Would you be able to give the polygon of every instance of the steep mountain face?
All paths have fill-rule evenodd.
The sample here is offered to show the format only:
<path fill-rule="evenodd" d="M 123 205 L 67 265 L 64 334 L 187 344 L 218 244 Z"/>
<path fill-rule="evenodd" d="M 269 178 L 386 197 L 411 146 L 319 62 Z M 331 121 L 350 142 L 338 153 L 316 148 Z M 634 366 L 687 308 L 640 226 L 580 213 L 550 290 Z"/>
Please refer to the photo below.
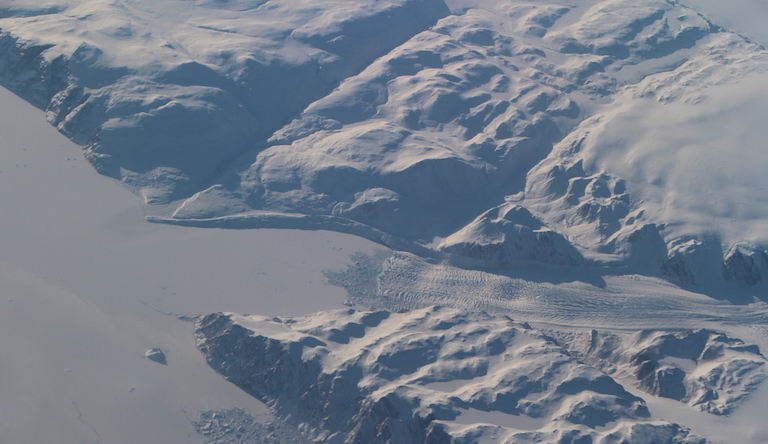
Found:
<path fill-rule="evenodd" d="M 200 319 L 197 325 L 198 346 L 211 366 L 235 384 L 268 404 L 280 416 L 319 443 L 452 443 L 503 442 L 697 443 L 705 441 L 691 436 L 685 428 L 669 422 L 653 420 L 643 400 L 625 390 L 619 382 L 597 368 L 581 362 L 554 339 L 504 316 L 442 308 L 431 308 L 402 313 L 342 310 L 295 318 L 211 314 Z M 649 356 L 657 362 L 680 357 L 670 333 L 657 332 L 649 345 L 611 342 L 606 339 L 595 353 L 604 356 Z M 723 335 L 712 335 L 713 346 L 703 353 L 703 360 L 722 359 L 725 352 L 722 344 L 730 342 L 729 351 L 738 352 L 739 347 Z M 741 359 L 729 355 L 723 365 L 730 368 L 720 375 L 725 382 L 744 370 L 736 368 Z M 764 377 L 764 358 L 750 349 L 755 374 Z M 732 387 L 722 384 L 710 393 L 733 393 Z M 692 332 L 687 338 L 707 336 L 708 332 Z M 647 377 L 638 373 L 636 381 L 645 385 Z M 659 376 L 663 389 L 668 389 L 668 381 Z"/>
<path fill-rule="evenodd" d="M 0 82 L 47 111 L 50 122 L 86 149 L 87 157 L 100 172 L 119 179 L 144 196 L 154 220 L 199 226 L 221 226 L 222 220 L 236 219 L 238 227 L 271 226 L 279 213 L 312 216 L 295 219 L 299 225 L 364 232 L 396 248 L 422 251 L 427 244 L 449 258 L 468 257 L 483 267 L 506 267 L 521 260 L 576 266 L 595 265 L 666 278 L 685 285 L 706 287 L 730 280 L 744 286 L 760 285 L 767 275 L 765 221 L 768 205 L 746 178 L 760 177 L 759 124 L 733 116 L 753 113 L 765 88 L 749 77 L 766 71 L 766 50 L 673 0 L 596 0 L 574 4 L 521 1 L 415 0 L 307 2 L 245 1 L 74 1 L 40 4 L 29 0 L 0 4 Z M 724 160 L 721 146 L 739 153 Z"/>

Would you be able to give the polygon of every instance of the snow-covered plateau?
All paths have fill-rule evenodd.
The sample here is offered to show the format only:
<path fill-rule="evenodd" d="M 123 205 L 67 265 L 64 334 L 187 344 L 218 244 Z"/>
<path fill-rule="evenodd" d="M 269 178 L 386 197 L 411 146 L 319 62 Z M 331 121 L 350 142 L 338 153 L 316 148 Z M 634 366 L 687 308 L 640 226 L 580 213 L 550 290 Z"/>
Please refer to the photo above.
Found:
<path fill-rule="evenodd" d="M 756 0 L 280 0 L 0 0 L 0 220 L 5 231 L 0 239 L 0 331 L 0 441 L 16 443 L 492 443 L 766 443 L 768 317 L 768 128 L 763 121 L 768 112 L 768 2 Z"/>

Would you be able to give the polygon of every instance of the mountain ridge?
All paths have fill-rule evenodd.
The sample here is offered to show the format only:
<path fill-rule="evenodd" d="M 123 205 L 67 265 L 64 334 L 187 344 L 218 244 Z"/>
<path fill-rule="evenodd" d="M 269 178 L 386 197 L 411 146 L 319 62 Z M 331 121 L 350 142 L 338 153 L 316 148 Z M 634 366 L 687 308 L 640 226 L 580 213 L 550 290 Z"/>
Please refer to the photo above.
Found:
<path fill-rule="evenodd" d="M 707 109 L 729 86 L 748 83 L 750 74 L 766 70 L 766 51 L 742 36 L 726 31 L 694 10 L 675 2 L 596 1 L 579 5 L 413 0 L 315 6 L 273 5 L 269 2 L 236 2 L 223 6 L 205 2 L 152 5 L 136 0 L 102 9 L 96 0 L 34 8 L 8 7 L 0 25 L 4 38 L 2 83 L 47 111 L 50 122 L 85 148 L 87 157 L 101 173 L 120 179 L 144 198 L 152 221 L 217 226 L 219 218 L 262 211 L 342 217 L 423 246 L 437 244 L 437 250 L 484 260 L 488 267 L 505 267 L 517 260 L 610 266 L 706 288 L 707 269 L 722 268 L 721 279 L 751 286 L 762 284 L 768 270 L 761 228 L 747 210 L 740 210 L 743 238 L 719 225 L 692 226 L 703 210 L 689 205 L 682 214 L 657 205 L 680 190 L 637 178 L 638 170 L 622 166 L 601 152 L 628 117 L 664 103 L 688 113 L 687 103 Z M 540 221 L 530 224 L 488 221 L 486 212 L 511 205 L 522 206 Z M 114 45 L 142 38 L 146 54 Z M 152 27 L 157 19 L 179 14 L 162 33 Z M 476 231 L 481 225 L 504 234 L 491 241 Z M 637 131 L 622 143 L 629 147 L 645 143 Z M 721 208 L 732 195 L 710 195 Z M 50 37 L 57 32 L 72 36 L 62 42 Z M 633 245 L 636 238 L 643 238 L 643 253 Z M 515 254 L 549 248 L 549 253 Z"/>

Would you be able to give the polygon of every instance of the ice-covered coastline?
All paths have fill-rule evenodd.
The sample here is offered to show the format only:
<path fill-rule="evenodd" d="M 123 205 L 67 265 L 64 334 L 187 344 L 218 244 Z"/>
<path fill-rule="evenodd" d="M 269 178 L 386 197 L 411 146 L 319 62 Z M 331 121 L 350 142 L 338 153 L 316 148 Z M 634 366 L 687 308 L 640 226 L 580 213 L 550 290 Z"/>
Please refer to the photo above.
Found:
<path fill-rule="evenodd" d="M 89 167 L 34 144 L 64 144 L 53 136 L 11 138 L 13 126 L 31 126 L 32 112 L 8 113 L 6 161 L 0 166 L 7 231 L 1 269 L 9 296 L 4 337 L 20 340 L 2 346 L 20 388 L 3 392 L 12 400 L 23 390 L 34 394 L 0 429 L 18 442 L 45 442 L 60 428 L 74 443 L 112 438 L 236 442 L 238 432 L 259 443 L 319 441 L 463 442 L 502 441 L 725 443 L 740 433 L 739 442 L 766 442 L 766 433 L 753 413 L 765 410 L 763 351 L 768 345 L 765 287 L 768 265 L 763 142 L 766 52 L 746 28 L 731 29 L 708 1 L 595 1 L 572 3 L 418 0 L 305 2 L 245 1 L 52 1 L 0 1 L 0 83 L 45 112 L 49 122 L 82 148 L 90 164 L 141 196 L 148 220 L 186 227 L 143 224 L 137 202 L 96 186 L 96 176 L 73 184 L 66 172 L 90 173 Z M 271 406 L 274 416 L 256 423 L 262 404 L 220 381 L 194 349 L 189 320 L 197 320 L 198 344 L 212 369 Z M 341 290 L 322 285 L 321 267 L 327 279 L 348 289 L 355 310 L 309 313 L 339 306 Z M 104 405 L 136 418 L 144 427 L 126 431 Z M 393 249 L 380 255 L 355 254 L 345 272 L 349 253 L 373 246 L 361 237 Z M 298 392 L 281 391 L 284 380 L 264 378 L 266 374 L 291 375 Z M 203 315 L 224 311 L 281 316 Z M 485 330 L 507 332 L 496 343 Z M 279 234 L 244 228 L 283 228 Z M 42 409 L 36 399 L 50 398 L 50 408 Z M 33 384 L 48 379 L 56 388 Z"/>

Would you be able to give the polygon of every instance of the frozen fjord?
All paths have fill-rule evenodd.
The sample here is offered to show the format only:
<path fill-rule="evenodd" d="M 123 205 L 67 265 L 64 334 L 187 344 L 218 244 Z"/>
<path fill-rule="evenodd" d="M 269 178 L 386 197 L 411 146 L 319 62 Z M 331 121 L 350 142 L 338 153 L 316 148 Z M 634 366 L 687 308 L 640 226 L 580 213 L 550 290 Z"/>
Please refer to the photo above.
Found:
<path fill-rule="evenodd" d="M 0 200 L 3 235 L 0 241 L 0 266 L 2 302 L 0 325 L 3 376 L 0 385 L 0 432 L 4 441 L 17 443 L 150 442 L 203 443 L 191 423 L 202 410 L 242 408 L 256 415 L 267 411 L 258 401 L 226 382 L 209 368 L 195 346 L 192 324 L 159 312 L 193 316 L 219 310 L 295 314 L 338 307 L 344 296 L 341 290 L 323 285 L 321 270 L 332 264 L 344 265 L 353 251 L 370 249 L 370 243 L 359 238 L 327 232 L 201 230 L 147 224 L 132 193 L 96 174 L 82 157 L 81 149 L 50 127 L 41 111 L 0 88 Z M 145 350 L 159 346 L 167 355 L 167 367 L 145 358 Z"/>

